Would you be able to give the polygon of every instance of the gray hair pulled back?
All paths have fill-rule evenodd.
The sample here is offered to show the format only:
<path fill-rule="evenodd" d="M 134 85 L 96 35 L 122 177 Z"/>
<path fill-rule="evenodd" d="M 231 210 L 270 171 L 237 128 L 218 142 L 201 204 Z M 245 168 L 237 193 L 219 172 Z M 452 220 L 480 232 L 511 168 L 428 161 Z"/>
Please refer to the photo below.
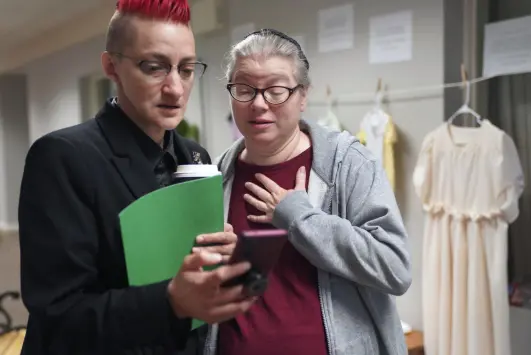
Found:
<path fill-rule="evenodd" d="M 295 77 L 299 84 L 306 88 L 310 87 L 309 68 L 309 63 L 298 42 L 292 38 L 279 31 L 271 29 L 262 29 L 249 34 L 241 41 L 233 46 L 227 57 L 227 64 L 225 74 L 227 81 L 230 81 L 234 73 L 236 63 L 238 59 L 253 56 L 260 56 L 267 58 L 277 56 L 288 58 L 293 61 L 295 68 Z"/>

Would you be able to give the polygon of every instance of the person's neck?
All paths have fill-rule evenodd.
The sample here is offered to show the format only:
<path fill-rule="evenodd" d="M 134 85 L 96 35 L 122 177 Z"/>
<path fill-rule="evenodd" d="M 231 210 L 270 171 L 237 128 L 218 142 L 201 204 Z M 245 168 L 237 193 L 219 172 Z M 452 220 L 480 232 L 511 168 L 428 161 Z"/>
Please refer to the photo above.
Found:
<path fill-rule="evenodd" d="M 120 94 L 116 99 L 116 103 L 131 121 L 136 125 L 147 135 L 155 142 L 160 146 L 163 147 L 164 141 L 165 130 L 155 126 L 147 124 L 140 118 L 134 107 L 130 104 L 129 100 L 125 99 L 120 100 Z"/>
<path fill-rule="evenodd" d="M 281 143 L 268 145 L 274 147 L 264 151 L 263 145 L 258 145 L 248 140 L 245 141 L 246 146 L 241 155 L 242 160 L 247 163 L 263 166 L 267 166 L 279 164 L 289 160 L 298 155 L 310 147 L 310 140 L 297 126 L 297 130 L 286 140 Z"/>

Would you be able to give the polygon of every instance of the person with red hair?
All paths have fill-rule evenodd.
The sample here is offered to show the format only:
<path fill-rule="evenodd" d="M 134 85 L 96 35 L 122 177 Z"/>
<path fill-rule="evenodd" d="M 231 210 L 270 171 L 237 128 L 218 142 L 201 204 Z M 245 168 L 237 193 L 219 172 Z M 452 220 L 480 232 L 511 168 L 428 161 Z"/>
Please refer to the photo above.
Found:
<path fill-rule="evenodd" d="M 203 266 L 218 264 L 232 253 L 236 237 L 230 225 L 218 233 L 201 236 L 204 243 L 219 243 L 205 251 L 190 253 L 173 279 L 142 287 L 129 287 L 119 225 L 119 213 L 131 203 L 147 193 L 171 183 L 170 179 L 178 164 L 211 164 L 210 156 L 200 145 L 177 134 L 174 130 L 182 120 L 194 82 L 204 73 L 207 65 L 197 60 L 193 33 L 189 25 L 191 11 L 185 0 L 120 0 L 109 25 L 105 50 L 101 57 L 103 71 L 117 86 L 117 96 L 109 99 L 93 120 L 46 134 L 33 143 L 27 155 L 20 192 L 19 211 L 22 298 L 29 312 L 29 319 L 22 354 L 36 355 L 173 354 L 185 348 L 193 317 L 211 323 L 227 320 L 248 309 L 255 300 L 243 297 L 241 287 L 219 287 L 227 280 L 245 273 L 250 267 L 248 263 L 221 266 L 212 271 L 203 270 Z"/>

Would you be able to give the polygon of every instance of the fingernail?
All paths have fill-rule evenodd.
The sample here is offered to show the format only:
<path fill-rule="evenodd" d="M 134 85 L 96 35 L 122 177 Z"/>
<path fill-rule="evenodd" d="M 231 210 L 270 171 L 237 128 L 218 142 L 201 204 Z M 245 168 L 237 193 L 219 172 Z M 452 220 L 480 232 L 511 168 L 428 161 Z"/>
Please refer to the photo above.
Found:
<path fill-rule="evenodd" d="M 250 262 L 246 261 L 242 261 L 237 264 L 242 270 L 242 272 L 245 272 L 251 269 L 252 268 L 252 264 Z"/>
<path fill-rule="evenodd" d="M 203 242 L 204 241 L 204 237 L 202 236 L 198 236 L 196 239 L 197 242 Z"/>
<path fill-rule="evenodd" d="M 222 261 L 222 256 L 221 254 L 213 253 L 209 253 L 208 256 L 211 262 L 215 262 L 218 263 Z"/>
<path fill-rule="evenodd" d="M 195 247 L 193 247 L 192 250 L 192 252 L 196 253 L 200 251 L 202 249 Z"/>

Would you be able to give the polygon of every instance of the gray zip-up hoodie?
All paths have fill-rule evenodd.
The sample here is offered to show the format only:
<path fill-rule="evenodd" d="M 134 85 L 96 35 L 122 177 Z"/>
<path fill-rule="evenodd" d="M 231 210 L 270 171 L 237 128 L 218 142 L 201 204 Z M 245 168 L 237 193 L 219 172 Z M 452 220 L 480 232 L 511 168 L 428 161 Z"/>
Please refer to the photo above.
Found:
<path fill-rule="evenodd" d="M 323 319 L 330 355 L 407 355 L 405 339 L 392 295 L 402 295 L 411 285 L 410 259 L 406 245 L 407 235 L 392 190 L 381 165 L 356 138 L 347 132 L 331 132 L 320 126 L 301 121 L 301 129 L 309 135 L 312 141 L 313 159 L 309 182 L 308 192 L 296 191 L 289 194 L 277 205 L 272 221 L 276 227 L 289 230 L 289 242 L 318 269 L 318 286 Z M 227 214 L 232 186 L 235 162 L 244 147 L 243 140 L 239 140 L 218 159 L 218 166 L 223 175 L 223 183 L 225 195 L 225 213 Z M 209 328 L 204 355 L 216 355 L 218 328 L 216 324 Z"/>

